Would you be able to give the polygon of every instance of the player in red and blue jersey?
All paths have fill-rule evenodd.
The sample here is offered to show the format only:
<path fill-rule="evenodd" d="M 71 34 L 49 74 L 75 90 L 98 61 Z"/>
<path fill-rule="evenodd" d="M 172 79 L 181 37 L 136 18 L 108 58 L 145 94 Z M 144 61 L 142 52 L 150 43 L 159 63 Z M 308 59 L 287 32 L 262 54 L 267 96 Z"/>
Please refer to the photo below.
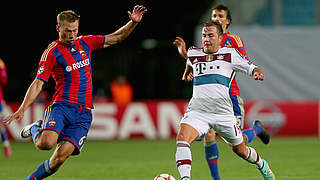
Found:
<path fill-rule="evenodd" d="M 220 47 L 226 47 L 235 48 L 245 59 L 249 60 L 248 56 L 246 52 L 244 44 L 241 38 L 234 34 L 228 33 L 227 29 L 231 23 L 232 19 L 231 17 L 231 13 L 228 7 L 222 4 L 218 4 L 212 9 L 211 20 L 219 22 L 222 26 L 223 30 L 223 34 L 222 39 L 220 43 Z M 213 129 L 211 129 L 204 138 L 205 144 L 205 155 L 209 168 L 213 180 L 220 180 L 218 168 L 218 163 L 219 153 L 216 141 L 215 133 Z M 240 96 L 240 91 L 235 79 L 235 77 L 231 83 L 230 90 L 229 94 L 233 104 L 233 108 L 234 114 L 238 122 L 239 128 L 243 129 L 244 119 L 244 104 L 242 99 Z M 249 143 L 257 136 L 264 142 L 262 143 L 268 144 L 270 139 L 269 134 L 265 130 L 262 125 L 261 121 L 255 121 L 253 128 L 241 130 L 244 136 L 244 142 Z M 184 41 L 181 37 L 177 37 L 173 44 L 177 47 L 180 54 L 187 60 L 187 55 L 186 46 Z M 183 77 L 183 80 L 188 81 L 192 81 L 193 77 L 192 72 Z"/>
<path fill-rule="evenodd" d="M 6 86 L 8 82 L 8 78 L 7 73 L 6 66 L 3 60 L 0 57 L 0 119 L 4 118 L 5 115 L 3 111 L 5 101 L 4 100 L 3 90 L 3 86 Z M 5 128 L 1 122 L 0 123 L 0 128 L 1 140 L 3 144 L 4 149 L 4 153 L 6 157 L 10 157 L 12 155 L 12 151 L 8 137 L 7 132 Z"/>
<path fill-rule="evenodd" d="M 36 77 L 30 86 L 20 107 L 16 112 L 5 118 L 4 122 L 9 123 L 14 120 L 22 120 L 25 110 L 30 106 L 41 91 L 43 84 L 48 81 L 50 74 L 56 83 L 55 87 L 56 91 L 50 104 L 44 113 L 43 119 L 35 122 L 23 128 L 21 132 L 21 137 L 26 138 L 31 136 L 36 147 L 42 150 L 47 150 L 51 149 L 58 143 L 57 147 L 50 159 L 45 161 L 30 175 L 25 179 L 30 180 L 38 180 L 46 178 L 56 172 L 69 156 L 79 154 L 87 137 L 87 134 L 91 124 L 93 104 L 92 101 L 92 83 L 91 52 L 95 50 L 108 47 L 115 44 L 119 43 L 129 36 L 137 25 L 141 20 L 143 15 L 147 10 L 144 6 L 136 5 L 132 12 L 128 11 L 130 21 L 125 25 L 113 33 L 101 36 L 83 36 L 77 37 L 80 16 L 70 10 L 59 13 L 57 17 L 57 24 L 56 29 L 59 35 L 59 39 L 50 44 L 41 57 Z"/>

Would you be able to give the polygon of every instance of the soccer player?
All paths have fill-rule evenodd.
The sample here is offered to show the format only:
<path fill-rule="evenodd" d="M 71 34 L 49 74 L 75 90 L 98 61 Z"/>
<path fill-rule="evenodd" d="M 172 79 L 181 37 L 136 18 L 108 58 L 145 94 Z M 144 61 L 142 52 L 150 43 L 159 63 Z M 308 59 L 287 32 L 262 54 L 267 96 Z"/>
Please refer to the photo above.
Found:
<path fill-rule="evenodd" d="M 222 25 L 223 31 L 222 41 L 220 43 L 220 47 L 231 47 L 236 49 L 248 60 L 249 60 L 242 40 L 239 36 L 229 33 L 227 29 L 231 23 L 232 19 L 231 17 L 231 13 L 228 7 L 222 4 L 218 4 L 212 9 L 211 20 L 219 22 Z M 218 168 L 218 163 L 219 153 L 217 145 L 215 139 L 216 139 L 214 130 L 210 130 L 204 138 L 205 144 L 205 155 L 209 168 L 213 180 L 220 180 Z M 240 96 L 240 91 L 235 78 L 231 82 L 230 92 L 230 96 L 232 101 L 234 114 L 237 117 L 238 125 L 242 130 L 244 122 L 244 104 L 242 99 Z M 263 127 L 261 121 L 255 121 L 253 127 L 249 129 L 244 129 L 243 132 L 244 138 L 246 143 L 250 143 L 257 135 L 261 139 L 263 143 L 268 144 L 270 140 L 270 137 L 266 130 Z M 184 41 L 181 37 L 177 37 L 173 44 L 177 46 L 179 53 L 187 60 L 187 55 L 186 46 Z M 190 82 L 194 77 L 191 71 L 183 80 Z"/>
<path fill-rule="evenodd" d="M 193 141 L 209 132 L 211 127 L 231 146 L 233 151 L 239 156 L 250 163 L 255 164 L 265 180 L 275 179 L 275 177 L 266 161 L 260 157 L 258 153 L 253 148 L 246 146 L 241 130 L 237 124 L 237 120 L 233 112 L 233 107 L 231 98 L 229 94 L 230 88 L 230 84 L 235 75 L 235 72 L 239 71 L 251 76 L 256 80 L 264 80 L 264 75 L 259 68 L 247 60 L 235 48 L 219 48 L 220 41 L 222 40 L 223 30 L 219 22 L 213 21 L 208 21 L 202 29 L 202 40 L 203 48 L 200 49 L 194 48 L 189 49 L 188 54 L 187 66 L 184 73 L 183 78 L 187 78 L 189 72 L 193 71 L 194 75 L 193 91 L 193 95 L 191 99 L 186 112 L 180 123 L 180 129 L 177 135 L 177 140 L 176 163 L 182 180 L 189 180 L 191 173 L 191 162 L 192 164 L 190 145 Z"/>
<path fill-rule="evenodd" d="M 83 36 L 77 37 L 78 33 L 80 15 L 70 10 L 58 13 L 56 29 L 59 35 L 59 39 L 52 42 L 44 52 L 40 60 L 38 71 L 35 79 L 30 86 L 21 105 L 17 111 L 5 118 L 4 122 L 9 123 L 14 120 L 22 120 L 25 111 L 33 102 L 40 92 L 44 83 L 47 82 L 50 75 L 51 74 L 56 83 L 56 91 L 53 97 L 51 105 L 45 110 L 43 119 L 36 122 L 23 128 L 21 132 L 21 137 L 26 138 L 31 136 L 36 147 L 42 150 L 47 150 L 51 149 L 58 143 L 56 149 L 51 157 L 47 160 L 40 164 L 38 168 L 30 175 L 25 179 L 30 180 L 38 180 L 46 178 L 56 172 L 69 156 L 79 154 L 87 137 L 87 134 L 91 124 L 93 104 L 92 101 L 92 83 L 91 52 L 94 50 L 108 47 L 115 44 L 119 43 L 128 37 L 142 19 L 143 15 L 147 10 L 144 6 L 138 5 L 134 7 L 132 12 L 128 11 L 130 21 L 115 32 L 110 34 L 99 36 Z"/>
<path fill-rule="evenodd" d="M 4 118 L 5 115 L 3 113 L 4 100 L 3 91 L 2 87 L 6 85 L 7 85 L 8 80 L 6 68 L 4 61 L 0 58 L 0 117 L 1 119 Z M 12 155 L 12 151 L 9 140 L 8 139 L 7 132 L 5 128 L 2 124 L 0 124 L 0 128 L 1 138 L 3 144 L 5 157 L 9 157 Z"/>

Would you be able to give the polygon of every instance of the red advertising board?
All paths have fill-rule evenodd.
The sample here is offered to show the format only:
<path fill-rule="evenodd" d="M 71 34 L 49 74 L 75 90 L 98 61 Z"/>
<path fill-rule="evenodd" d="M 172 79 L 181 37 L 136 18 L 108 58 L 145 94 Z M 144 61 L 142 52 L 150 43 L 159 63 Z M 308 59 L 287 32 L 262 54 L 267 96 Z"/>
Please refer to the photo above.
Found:
<path fill-rule="evenodd" d="M 319 101 L 250 101 L 245 103 L 246 116 L 245 120 L 247 126 L 251 124 L 256 119 L 260 119 L 267 128 L 271 133 L 280 136 L 319 136 Z"/>
<path fill-rule="evenodd" d="M 127 139 L 135 137 L 140 137 L 148 139 L 161 139 L 174 138 L 178 130 L 178 124 L 183 115 L 185 109 L 187 105 L 188 101 L 143 101 L 139 102 L 134 102 L 124 107 L 118 107 L 112 103 L 95 103 L 95 108 L 93 112 L 93 120 L 91 128 L 88 135 L 89 139 L 105 140 L 118 139 Z M 245 127 L 249 128 L 255 119 L 261 120 L 271 134 L 279 136 L 319 136 L 319 101 L 247 101 L 245 104 L 246 115 L 245 122 Z M 19 133 L 23 126 L 42 118 L 42 114 L 46 106 L 42 104 L 33 104 L 25 113 L 24 119 L 20 122 L 13 123 L 7 126 L 10 138 L 18 140 L 22 140 Z M 18 108 L 19 103 L 9 103 L 5 108 L 5 113 L 10 113 Z"/>

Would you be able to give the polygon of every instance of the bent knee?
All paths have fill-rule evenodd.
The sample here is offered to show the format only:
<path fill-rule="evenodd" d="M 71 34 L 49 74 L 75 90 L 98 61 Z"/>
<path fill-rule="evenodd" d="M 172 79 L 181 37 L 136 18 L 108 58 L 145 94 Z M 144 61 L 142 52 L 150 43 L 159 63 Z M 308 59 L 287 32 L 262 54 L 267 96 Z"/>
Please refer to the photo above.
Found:
<path fill-rule="evenodd" d="M 37 147 L 42 150 L 49 150 L 53 148 L 56 144 L 58 139 L 58 134 L 56 132 L 50 131 L 44 131 L 37 139 L 35 144 L 36 146 Z"/>
<path fill-rule="evenodd" d="M 189 144 L 193 142 L 199 135 L 198 131 L 194 128 L 191 126 L 187 124 L 181 124 L 180 127 L 181 127 L 177 135 L 176 140 L 179 141 L 187 141 Z"/>
<path fill-rule="evenodd" d="M 212 142 L 216 140 L 216 136 L 215 131 L 211 130 L 206 134 L 206 135 L 204 139 L 206 143 L 207 142 Z"/>
<path fill-rule="evenodd" d="M 176 137 L 176 140 L 179 141 L 186 141 L 191 138 L 187 135 L 183 133 L 178 133 Z"/>
<path fill-rule="evenodd" d="M 37 141 L 36 146 L 38 148 L 42 150 L 50 150 L 54 147 L 56 143 L 55 142 L 47 141 L 39 140 L 41 141 Z"/>

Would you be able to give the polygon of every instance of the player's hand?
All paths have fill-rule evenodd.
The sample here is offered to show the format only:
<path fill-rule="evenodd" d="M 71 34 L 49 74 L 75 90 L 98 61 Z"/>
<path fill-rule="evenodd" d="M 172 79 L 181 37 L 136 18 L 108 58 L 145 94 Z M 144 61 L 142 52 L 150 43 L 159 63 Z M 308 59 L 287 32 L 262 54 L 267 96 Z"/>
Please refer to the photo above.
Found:
<path fill-rule="evenodd" d="M 147 10 L 146 7 L 145 7 L 141 5 L 136 5 L 133 10 L 132 12 L 128 11 L 129 18 L 134 22 L 139 23 L 141 20 L 144 13 L 148 11 Z"/>
<path fill-rule="evenodd" d="M 193 74 L 191 71 L 190 73 L 183 76 L 182 80 L 186 81 L 187 82 L 191 82 L 193 79 Z"/>
<path fill-rule="evenodd" d="M 263 74 L 261 69 L 257 68 L 255 68 L 253 72 L 253 76 L 254 80 L 259 80 L 263 81 L 264 79 L 264 74 Z"/>
<path fill-rule="evenodd" d="M 187 59 L 186 43 L 185 42 L 181 37 L 176 37 L 176 38 L 173 43 L 173 46 L 174 44 L 177 48 L 180 55 Z"/>
<path fill-rule="evenodd" d="M 16 120 L 16 121 L 20 121 L 24 116 L 24 112 L 23 112 L 19 110 L 14 113 L 8 116 L 3 119 L 3 123 L 5 123 L 9 124 L 13 121 Z"/>
<path fill-rule="evenodd" d="M 0 69 L 4 68 L 5 66 L 5 64 L 1 58 L 0 60 Z"/>

